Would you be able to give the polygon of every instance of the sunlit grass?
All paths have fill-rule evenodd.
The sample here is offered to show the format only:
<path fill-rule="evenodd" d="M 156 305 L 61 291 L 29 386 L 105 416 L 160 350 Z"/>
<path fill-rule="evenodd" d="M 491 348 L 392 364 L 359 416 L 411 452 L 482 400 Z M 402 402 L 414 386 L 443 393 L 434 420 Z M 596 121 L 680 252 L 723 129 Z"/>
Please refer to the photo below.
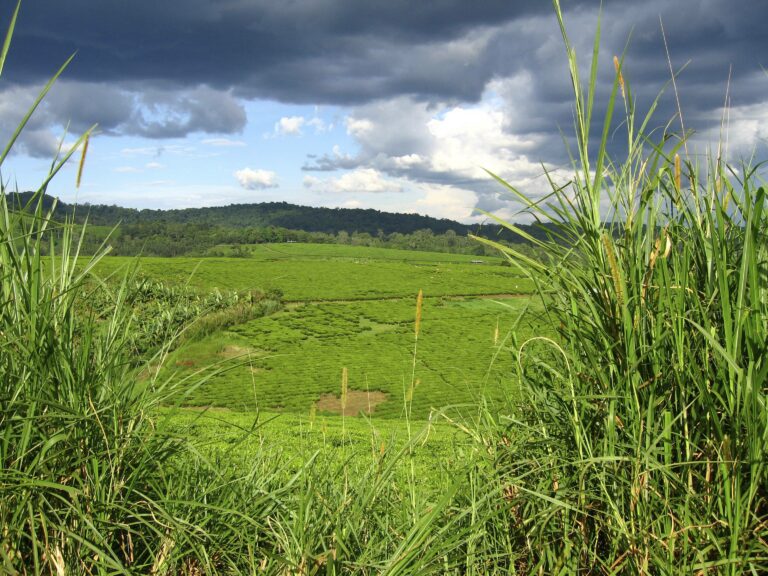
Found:
<path fill-rule="evenodd" d="M 543 266 L 507 248 L 506 253 L 526 269 L 544 300 L 559 338 L 518 342 L 518 379 L 528 397 L 511 416 L 492 424 L 489 434 L 498 441 L 495 457 L 501 485 L 515 520 L 511 529 L 520 550 L 528 551 L 520 570 L 526 573 L 580 572 L 657 574 L 706 573 L 759 573 L 768 569 L 768 499 L 765 448 L 768 444 L 768 411 L 765 386 L 768 376 L 768 218 L 765 192 L 754 164 L 730 165 L 715 152 L 697 160 L 687 155 L 687 136 L 670 125 L 651 135 L 652 115 L 640 117 L 630 84 L 631 73 L 615 59 L 617 72 L 602 127 L 593 125 L 599 38 L 597 34 L 589 81 L 583 82 L 557 4 L 574 87 L 576 151 L 573 178 L 563 186 L 555 186 L 545 202 L 537 203 L 506 185 L 537 219 L 554 224 L 552 240 L 534 243 L 549 252 L 554 265 Z M 609 154 L 610 138 L 626 137 L 626 154 L 616 159 Z"/>
<path fill-rule="evenodd" d="M 404 301 L 304 304 L 302 310 L 315 321 L 303 325 L 288 313 L 232 327 L 232 339 L 246 339 L 282 318 L 286 325 L 259 332 L 260 343 L 296 341 L 304 328 L 316 342 L 360 334 L 371 338 L 327 369 L 328 390 L 345 398 L 366 386 L 357 369 L 379 363 L 374 344 L 398 334 L 400 397 L 407 427 L 362 419 L 328 420 L 310 401 L 277 425 L 264 413 L 179 413 L 161 406 L 199 393 L 223 373 L 192 370 L 180 376 L 136 369 L 137 362 L 159 366 L 171 343 L 162 341 L 136 354 L 137 311 L 130 304 L 136 284 L 128 269 L 117 283 L 100 284 L 106 249 L 84 258 L 73 223 L 55 224 L 40 202 L 47 183 L 86 139 L 61 154 L 23 214 L 7 205 L 5 187 L 0 194 L 0 572 L 12 574 L 560 574 L 583 573 L 628 574 L 765 573 L 768 569 L 768 506 L 766 499 L 768 284 L 768 221 L 765 194 L 753 165 L 730 166 L 716 154 L 696 163 L 685 153 L 685 133 L 649 134 L 652 116 L 638 118 L 631 88 L 631 74 L 616 57 L 616 77 L 597 145 L 592 144 L 596 75 L 583 84 L 557 5 L 575 92 L 576 153 L 572 180 L 538 204 L 508 187 L 539 219 L 554 222 L 551 241 L 532 241 L 551 255 L 547 266 L 501 246 L 537 290 L 551 324 L 544 333 L 530 333 L 520 307 L 505 308 L 508 318 L 489 313 L 487 301 L 443 301 L 450 323 L 440 326 L 434 295 L 476 294 L 491 280 L 509 295 L 522 280 L 508 269 L 430 261 L 423 276 L 413 277 L 414 261 L 381 267 L 392 288 L 383 291 L 357 280 L 363 263 L 343 260 L 347 275 L 311 285 L 320 269 L 305 263 L 309 276 L 292 275 L 285 291 L 298 299 L 330 300 L 339 287 L 352 286 L 343 298 L 396 297 Z M 468 412 L 447 409 L 449 387 L 429 382 L 429 371 L 445 373 L 445 365 L 462 372 L 462 385 L 476 393 Z M 277 261 L 236 288 L 280 288 L 286 263 Z M 608 154 L 615 110 L 623 105 L 627 154 L 619 159 Z M 491 375 L 511 381 L 514 393 L 490 405 L 482 392 Z M 464 371 L 473 338 L 485 342 L 487 373 Z M 211 260 L 220 266 L 198 276 L 204 282 L 244 280 L 221 274 L 231 260 Z M 87 314 L 96 289 L 114 303 L 108 314 Z M 188 262 L 157 262 L 156 269 L 189 280 Z M 329 358 L 329 348 L 302 348 L 295 365 Z M 257 352 L 254 340 L 238 341 L 234 355 Z M 20 125 L 0 158 L 1 165 L 25 124 Z M 1 71 L 13 31 L 14 17 L 0 59 Z M 471 316 L 483 318 L 482 329 L 472 330 Z M 591 66 L 598 70 L 598 34 Z M 45 87 L 27 119 L 54 83 Z"/>

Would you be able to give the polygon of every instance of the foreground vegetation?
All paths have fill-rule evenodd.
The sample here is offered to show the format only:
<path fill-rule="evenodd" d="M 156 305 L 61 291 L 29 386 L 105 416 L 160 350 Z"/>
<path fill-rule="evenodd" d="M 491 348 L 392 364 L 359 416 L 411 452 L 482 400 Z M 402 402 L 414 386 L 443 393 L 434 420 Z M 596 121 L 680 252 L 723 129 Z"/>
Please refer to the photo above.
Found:
<path fill-rule="evenodd" d="M 670 125 L 653 139 L 648 135 L 650 116 L 640 116 L 619 57 L 614 59 L 616 74 L 599 143 L 591 142 L 599 34 L 596 38 L 590 80 L 584 85 L 561 18 L 574 89 L 577 161 L 569 186 L 555 189 L 544 207 L 507 186 L 538 217 L 555 223 L 559 241 L 543 243 L 556 265 L 544 266 L 502 247 L 511 257 L 523 262 L 542 294 L 549 294 L 548 311 L 559 323 L 560 339 L 547 341 L 544 355 L 521 348 L 519 379 L 530 400 L 507 419 L 491 424 L 491 438 L 509 425 L 509 447 L 497 451 L 499 481 L 505 484 L 515 522 L 509 529 L 520 550 L 526 550 L 526 570 L 550 573 L 595 570 L 606 573 L 756 573 L 768 570 L 768 482 L 766 454 L 768 443 L 768 216 L 765 191 L 754 165 L 729 166 L 718 153 L 697 161 L 688 152 L 688 134 L 675 133 Z M 620 162 L 607 156 L 614 106 L 625 110 L 619 130 L 626 138 L 626 157 Z M 621 226 L 606 225 L 601 208 L 607 200 L 610 220 L 621 220 Z"/>
<path fill-rule="evenodd" d="M 325 420 L 316 414 L 294 422 L 295 436 L 319 447 L 309 452 L 288 443 L 285 453 L 268 444 L 271 433 L 267 415 L 187 412 L 168 422 L 166 405 L 203 388 L 215 375 L 191 373 L 182 380 L 136 366 L 137 317 L 130 303 L 137 284 L 129 269 L 94 289 L 94 271 L 105 265 L 104 250 L 82 259 L 73 223 L 58 224 L 43 204 L 44 183 L 23 214 L 8 208 L 4 188 L 0 199 L 0 570 L 12 574 L 343 574 L 571 574 L 765 573 L 768 569 L 768 484 L 766 476 L 768 349 L 768 219 L 765 194 L 751 165 L 731 171 L 718 155 L 702 166 L 687 159 L 685 134 L 662 133 L 654 146 L 647 119 L 639 117 L 620 60 L 599 144 L 590 144 L 595 83 L 581 84 L 575 57 L 564 32 L 576 101 L 576 160 L 572 182 L 554 189 L 547 205 L 532 202 L 508 187 L 556 232 L 549 241 L 531 238 L 556 264 L 548 267 L 507 246 L 500 246 L 535 285 L 552 332 L 549 337 L 509 331 L 507 369 L 518 387 L 502 411 L 479 400 L 459 421 L 453 412 L 433 412 L 455 432 L 413 420 L 420 346 L 427 348 L 430 299 L 411 299 L 412 372 L 405 380 L 401 434 L 381 434 L 383 424 L 335 419 L 337 432 L 317 438 Z M 628 153 L 623 160 L 606 155 L 615 104 L 624 104 Z M 361 333 L 347 311 L 327 302 L 305 311 L 346 319 L 350 334 Z M 94 290 L 106 291 L 114 304 L 109 314 L 87 313 Z M 424 466 L 430 433 L 441 437 L 440 466 Z M 159 365 L 169 353 L 168 344 L 145 348 L 145 368 Z M 347 402 L 354 374 L 342 369 L 339 401 Z M 607 224 L 599 206 L 607 199 L 620 228 Z M 483 315 L 483 300 L 461 312 Z M 53 164 L 51 178 L 75 150 Z M 394 317 L 408 325 L 404 303 Z M 228 419 L 227 434 L 212 425 Z"/>

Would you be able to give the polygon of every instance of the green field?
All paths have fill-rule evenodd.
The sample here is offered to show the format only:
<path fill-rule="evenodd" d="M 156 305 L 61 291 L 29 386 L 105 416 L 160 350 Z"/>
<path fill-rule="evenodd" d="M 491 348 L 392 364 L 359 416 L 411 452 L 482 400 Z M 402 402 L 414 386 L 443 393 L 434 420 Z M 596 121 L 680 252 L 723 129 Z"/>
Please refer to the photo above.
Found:
<path fill-rule="evenodd" d="M 280 462 L 281 473 L 287 477 L 295 473 L 311 459 L 333 468 L 343 462 L 350 473 L 364 473 L 383 455 L 393 456 L 409 446 L 409 433 L 414 478 L 431 492 L 452 481 L 450 471 L 460 465 L 475 447 L 469 436 L 441 418 L 413 423 L 410 432 L 402 421 L 387 419 L 342 418 L 333 416 L 263 412 L 233 412 L 214 409 L 206 410 L 186 409 L 165 411 L 167 418 L 160 419 L 160 423 L 184 438 L 195 438 L 197 447 L 209 457 L 227 462 L 236 472 L 247 469 L 255 454 L 272 463 Z M 411 458 L 399 458 L 396 463 L 396 474 L 401 482 L 406 483 L 410 470 Z"/>
<path fill-rule="evenodd" d="M 288 301 L 364 299 L 414 297 L 421 288 L 427 296 L 504 294 L 530 293 L 533 287 L 513 268 L 501 265 L 503 260 L 482 258 L 482 263 L 472 263 L 472 256 L 331 245 L 293 244 L 256 246 L 253 258 L 141 258 L 140 269 L 146 275 L 168 282 L 185 283 L 202 290 L 221 289 L 244 291 L 280 289 Z M 108 257 L 101 262 L 97 270 L 104 277 L 116 273 L 135 262 L 133 257 Z"/>
<path fill-rule="evenodd" d="M 283 291 L 287 304 L 285 309 L 271 316 L 244 323 L 182 346 L 165 360 L 163 376 L 179 380 L 202 371 L 207 377 L 205 383 L 184 393 L 185 405 L 223 407 L 237 410 L 270 409 L 308 414 L 311 409 L 338 414 L 342 372 L 346 368 L 351 401 L 344 411 L 352 416 L 361 411 L 390 419 L 403 416 L 408 395 L 410 416 L 423 419 L 433 410 L 449 404 L 474 404 L 480 396 L 500 401 L 510 392 L 510 333 L 514 324 L 516 338 L 534 333 L 535 314 L 527 296 L 516 294 L 525 282 L 497 258 L 473 264 L 470 256 L 333 245 L 282 244 L 253 246 L 253 258 L 169 259 L 149 258 L 138 261 L 143 274 L 169 283 L 186 282 L 202 291 L 218 289 L 248 290 L 263 287 Z M 129 258 L 108 258 L 99 263 L 98 273 L 104 277 L 136 262 Z M 425 293 L 419 342 L 415 347 L 414 330 L 416 295 L 421 287 Z M 530 312 L 519 319 L 524 309 Z"/>
<path fill-rule="evenodd" d="M 349 246 L 287 243 L 249 246 L 250 258 L 140 258 L 140 273 L 166 283 L 186 283 L 199 290 L 276 290 L 284 294 L 285 308 L 276 314 L 237 325 L 187 344 L 172 353 L 164 362 L 162 376 L 179 380 L 205 374 L 205 383 L 184 391 L 182 404 L 244 410 L 264 409 L 306 414 L 312 411 L 353 415 L 363 412 L 386 418 L 401 418 L 407 410 L 411 418 L 425 418 L 435 410 L 448 405 L 475 405 L 481 397 L 493 402 L 504 401 L 513 390 L 510 342 L 537 333 L 536 310 L 528 296 L 531 286 L 500 258 L 483 259 L 462 255 Z M 102 260 L 96 272 L 105 277 L 135 263 L 135 259 L 116 257 Z M 414 339 L 416 297 L 420 289 L 425 293 L 419 342 Z M 346 370 L 350 398 L 342 408 L 340 400 L 342 373 Z"/>
<path fill-rule="evenodd" d="M 203 406 L 221 406 L 236 409 L 266 408 L 308 413 L 313 405 L 327 395 L 339 396 L 343 369 L 347 368 L 349 390 L 357 393 L 363 409 L 379 416 L 394 418 L 404 415 L 404 397 L 412 397 L 412 416 L 423 418 L 432 410 L 446 405 L 475 404 L 480 397 L 502 401 L 510 391 L 511 355 L 508 347 L 513 332 L 518 339 L 535 333 L 533 313 L 528 298 L 512 298 L 501 301 L 477 298 L 428 298 L 424 301 L 420 336 L 416 347 L 414 335 L 415 298 L 409 299 L 297 304 L 267 318 L 260 318 L 213 335 L 177 350 L 166 361 L 166 372 L 181 377 L 213 365 L 215 372 L 203 385 L 189 393 L 185 403 Z M 512 330 L 513 326 L 525 308 L 530 310 Z M 415 389 L 410 393 L 411 382 L 416 382 Z"/>
<path fill-rule="evenodd" d="M 384 260 L 419 262 L 442 262 L 469 263 L 480 260 L 485 263 L 498 264 L 504 260 L 497 256 L 491 257 L 426 251 L 410 250 L 337 244 L 315 244 L 292 242 L 284 243 L 268 243 L 249 245 L 237 245 L 237 248 L 245 251 L 250 259 L 267 260 L 323 259 Z M 219 245 L 216 250 L 226 250 L 228 245 Z"/>

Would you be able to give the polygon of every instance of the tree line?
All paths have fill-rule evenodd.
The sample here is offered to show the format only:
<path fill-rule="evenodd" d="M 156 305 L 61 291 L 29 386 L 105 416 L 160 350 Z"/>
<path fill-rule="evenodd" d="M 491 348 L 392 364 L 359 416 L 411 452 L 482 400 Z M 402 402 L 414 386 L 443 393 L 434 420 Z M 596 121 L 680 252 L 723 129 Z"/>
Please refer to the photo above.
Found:
<path fill-rule="evenodd" d="M 247 255 L 248 251 L 243 246 L 264 243 L 292 242 L 337 244 L 482 255 L 492 255 L 496 251 L 468 237 L 470 233 L 508 245 L 513 244 L 522 252 L 535 257 L 542 257 L 526 239 L 496 224 L 473 225 L 415 214 L 388 213 L 370 209 L 318 208 L 294 205 L 283 202 L 169 210 L 137 209 L 103 205 L 71 205 L 46 196 L 43 203 L 47 210 L 55 206 L 54 215 L 61 220 L 69 219 L 80 225 L 88 221 L 83 246 L 85 253 L 95 253 L 108 236 L 114 255 L 180 256 Z M 535 238 L 545 238 L 549 232 L 545 226 L 520 224 L 520 228 Z M 23 209 L 33 195 L 30 191 L 11 195 L 8 200 L 18 209 Z"/>

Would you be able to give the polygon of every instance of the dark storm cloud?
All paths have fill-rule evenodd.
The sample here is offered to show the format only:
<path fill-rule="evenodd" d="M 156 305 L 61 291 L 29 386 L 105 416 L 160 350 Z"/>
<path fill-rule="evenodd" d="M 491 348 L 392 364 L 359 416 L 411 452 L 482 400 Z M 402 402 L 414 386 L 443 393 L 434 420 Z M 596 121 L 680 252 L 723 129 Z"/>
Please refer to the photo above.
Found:
<path fill-rule="evenodd" d="M 300 0 L 291 2 L 268 0 L 100 0 L 28 0 L 23 5 L 4 79 L 6 86 L 29 86 L 44 81 L 71 52 L 78 54 L 65 76 L 72 85 L 50 108 L 50 117 L 79 126 L 94 120 L 105 130 L 161 138 L 196 132 L 229 133 L 241 131 L 247 118 L 235 98 L 266 98 L 288 103 L 336 104 L 363 107 L 404 98 L 431 104 L 477 102 L 493 79 L 514 79 L 499 87 L 511 110 L 506 128 L 510 133 L 530 135 L 538 144 L 529 154 L 562 162 L 564 155 L 559 130 L 570 132 L 572 120 L 570 85 L 559 32 L 550 2 L 539 0 L 432 1 L 392 0 Z M 660 21 L 664 23 L 674 69 L 691 61 L 677 82 L 688 122 L 703 130 L 717 122 L 714 112 L 722 105 L 730 73 L 732 103 L 739 107 L 763 102 L 766 80 L 760 68 L 768 45 L 764 24 L 768 16 L 768 2 L 715 0 L 604 0 L 603 5 L 603 61 L 598 78 L 604 87 L 613 80 L 612 54 L 621 54 L 631 34 L 625 69 L 640 107 L 648 106 L 669 77 Z M 568 28 L 581 60 L 587 63 L 600 2 L 596 0 L 563 0 Z M 357 158 L 324 156 L 306 167 L 321 170 L 353 167 L 396 152 L 377 147 Z M 675 111 L 675 100 L 669 95 L 662 99 L 659 115 L 664 123 Z M 406 142 L 399 155 L 417 153 L 423 142 Z M 604 89 L 597 106 L 605 104 Z M 392 145 L 403 144 L 392 135 Z"/>
<path fill-rule="evenodd" d="M 477 28 L 497 25 L 526 13 L 547 11 L 547 3 L 536 0 L 513 2 L 498 0 L 476 3 L 459 0 L 414 3 L 409 0 L 387 0 L 364 2 L 353 0 L 309 0 L 291 2 L 224 0 L 104 1 L 78 0 L 67 1 L 38 0 L 22 7 L 12 60 L 13 78 L 19 81 L 34 81 L 47 77 L 67 55 L 78 50 L 77 61 L 67 73 L 70 78 L 89 81 L 164 80 L 187 86 L 207 84 L 217 88 L 239 87 L 246 93 L 257 96 L 299 101 L 324 99 L 311 95 L 315 91 L 327 100 L 360 102 L 371 98 L 367 91 L 344 90 L 345 81 L 381 74 L 385 86 L 397 87 L 400 82 L 398 70 L 387 67 L 385 61 L 390 49 L 432 45 L 436 48 Z M 315 72 L 326 74 L 336 72 L 327 85 Z M 333 90 L 334 80 L 343 86 Z M 444 95 L 452 90 L 435 89 Z"/>
<path fill-rule="evenodd" d="M 294 102 L 357 104 L 394 95 L 411 94 L 418 98 L 467 101 L 477 99 L 490 78 L 542 63 L 537 56 L 552 37 L 559 41 L 551 4 L 543 0 L 467 2 L 463 0 L 416 2 L 409 0 L 306 0 L 294 2 L 228 0 L 138 0 L 130 3 L 122 0 L 37 0 L 23 4 L 7 74 L 11 82 L 38 82 L 47 77 L 71 52 L 79 52 L 67 75 L 68 79 L 95 82 L 165 82 L 188 88 L 204 84 L 220 90 L 236 89 L 240 95 Z M 631 51 L 644 74 L 637 80 L 658 82 L 664 74 L 664 54 L 659 32 L 659 16 L 663 16 L 674 55 L 681 60 L 696 59 L 689 76 L 696 85 L 713 81 L 712 73 L 721 74 L 733 63 L 736 77 L 754 69 L 766 42 L 763 25 L 768 14 L 768 3 L 757 1 L 698 0 L 637 2 L 606 0 L 604 26 L 606 42 L 612 51 L 620 51 L 630 31 L 634 29 Z M 563 1 L 568 16 L 579 25 L 570 29 L 578 44 L 583 31 L 587 40 L 596 18 L 597 0 Z M 460 45 L 487 36 L 487 42 L 476 51 L 462 49 Z M 549 61 L 548 66 L 562 76 L 562 68 Z M 562 89 L 540 94 L 545 97 L 562 93 Z"/>
<path fill-rule="evenodd" d="M 178 93 L 161 90 L 149 89 L 139 96 L 140 105 L 131 122 L 127 123 L 124 129 L 126 133 L 152 138 L 169 138 L 182 137 L 192 132 L 219 133 L 232 133 L 241 131 L 246 124 L 246 114 L 242 104 L 228 94 L 205 87 L 201 87 Z"/>
<path fill-rule="evenodd" d="M 244 105 L 230 94 L 203 86 L 191 89 L 165 89 L 151 88 L 129 90 L 103 83 L 61 80 L 42 102 L 19 138 L 20 150 L 33 157 L 50 158 L 56 153 L 59 141 L 65 129 L 71 133 L 79 134 L 96 124 L 100 134 L 133 135 L 156 139 L 182 137 L 194 132 L 211 133 L 240 133 L 247 121 Z M 0 91 L 0 139 L 5 142 L 15 130 L 39 93 L 39 86 L 11 86 Z"/>
<path fill-rule="evenodd" d="M 436 146 L 423 126 L 431 117 L 418 101 L 441 102 L 437 95 L 442 89 L 442 101 L 474 102 L 490 85 L 504 103 L 506 133 L 519 135 L 527 142 L 506 158 L 524 155 L 532 164 L 544 160 L 550 169 L 568 166 L 568 154 L 563 138 L 573 133 L 572 92 L 561 38 L 551 9 L 520 14 L 442 44 L 443 53 L 449 46 L 456 51 L 444 70 L 413 46 L 391 46 L 390 62 L 425 62 L 422 88 L 413 91 L 407 68 L 396 76 L 400 88 L 397 93 L 411 96 L 398 99 L 386 93 L 377 101 L 353 108 L 350 130 L 361 148 L 354 156 L 328 154 L 310 159 L 303 168 L 311 172 L 371 166 L 393 177 L 408 177 L 414 181 L 447 184 L 476 191 L 480 206 L 487 209 L 498 205 L 497 186 L 480 175 L 474 181 L 458 170 L 438 169 L 433 162 L 403 164 L 396 159 L 411 154 L 430 158 Z M 650 127 L 681 132 L 679 120 L 675 119 L 679 97 L 686 128 L 707 136 L 718 127 L 727 92 L 735 109 L 747 109 L 731 118 L 739 120 L 765 104 L 768 79 L 761 67 L 768 43 L 760 24 L 768 14 L 768 2 L 727 3 L 719 0 L 691 0 L 684 2 L 654 0 L 642 3 L 605 2 L 602 18 L 602 40 L 595 119 L 600 124 L 615 75 L 612 57 L 626 53 L 623 70 L 641 118 L 670 78 L 665 36 L 672 67 L 677 73 L 678 96 L 667 86 Z M 582 79 L 586 81 L 598 11 L 596 2 L 565 3 L 567 29 L 582 65 Z M 745 147 L 766 144 L 759 140 L 765 129 L 748 126 L 743 130 L 733 125 L 734 136 L 746 135 Z M 518 173 L 530 186 L 547 183 L 529 165 Z M 625 138 L 621 129 L 611 133 L 609 151 L 620 154 Z M 616 127 L 624 116 L 620 103 L 613 122 Z M 373 126 L 368 131 L 354 129 L 366 120 Z M 507 145 L 498 147 L 501 158 Z M 462 49 L 467 63 L 461 60 Z"/>

